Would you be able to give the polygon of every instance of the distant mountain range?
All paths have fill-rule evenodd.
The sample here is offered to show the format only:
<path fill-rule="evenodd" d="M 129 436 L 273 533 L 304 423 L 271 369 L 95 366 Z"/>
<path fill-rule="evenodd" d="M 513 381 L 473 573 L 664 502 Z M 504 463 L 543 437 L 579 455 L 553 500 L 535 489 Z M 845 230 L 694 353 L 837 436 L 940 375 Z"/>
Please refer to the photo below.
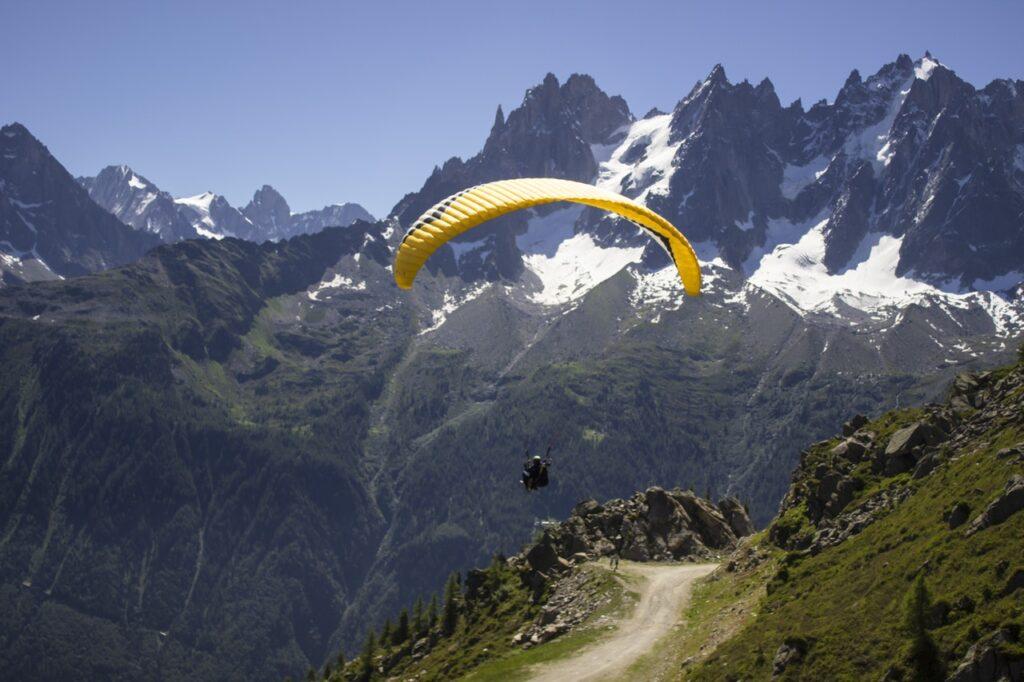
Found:
<path fill-rule="evenodd" d="M 126 267 L 70 281 L 9 285 L 0 295 L 0 439 L 9 454 L 0 476 L 0 628 L 8 640 L 2 667 L 23 678 L 45 670 L 70 676 L 123 670 L 125 677 L 278 679 L 360 640 L 370 614 L 389 613 L 438 588 L 450 570 L 488 563 L 492 552 L 516 550 L 541 519 L 563 517 L 579 499 L 619 497 L 655 485 L 738 495 L 759 524 L 772 518 L 805 445 L 830 435 L 846 416 L 925 402 L 941 393 L 954 372 L 1009 360 L 1023 331 L 1024 82 L 998 79 L 979 91 L 928 55 L 914 61 L 904 55 L 866 79 L 852 73 L 833 103 L 781 106 L 770 82 L 731 84 L 718 66 L 669 112 L 635 117 L 621 98 L 606 95 L 589 76 L 545 77 L 507 117 L 500 109 L 479 155 L 444 162 L 385 219 L 259 245 L 232 238 L 165 243 Z M 595 211 L 555 206 L 512 214 L 471 231 L 434 254 L 410 293 L 397 290 L 390 271 L 392 249 L 421 210 L 467 186 L 503 177 L 537 175 L 593 182 L 639 198 L 674 221 L 695 242 L 705 275 L 703 296 L 686 300 L 665 257 L 631 226 Z M 212 193 L 175 201 L 131 169 L 114 168 L 82 183 L 134 230 L 101 209 L 65 172 L 55 174 L 81 221 L 49 219 L 84 272 L 127 260 L 159 243 L 190 235 L 284 235 L 317 221 L 293 216 L 277 193 L 265 187 L 240 211 Z M 41 165 L 12 153 L 0 176 L 0 215 L 16 266 L 34 260 L 24 222 L 50 215 L 50 194 L 24 192 Z M 519 458 L 551 441 L 556 448 L 551 487 L 526 497 L 517 486 Z M 71 240 L 91 219 L 107 229 Z M 28 133 L 13 125 L 0 140 Z"/>
<path fill-rule="evenodd" d="M 158 238 L 128 228 L 106 211 L 96 205 L 47 149 L 19 123 L 0 127 L 0 278 L 4 282 L 56 279 L 84 274 L 131 262 L 160 242 Z"/>
<path fill-rule="evenodd" d="M 96 177 L 84 177 L 77 179 L 89 192 L 94 201 L 137 230 L 156 233 L 167 243 L 195 237 L 216 238 L 233 237 L 259 242 L 285 239 L 301 234 L 311 234 L 330 226 L 346 226 L 358 220 L 373 222 L 374 218 L 360 204 L 350 203 L 328 206 L 322 209 L 293 214 L 287 202 L 272 186 L 265 185 L 255 192 L 252 200 L 242 209 L 233 208 L 224 197 L 210 192 L 175 199 L 127 166 L 107 166 Z"/>
<path fill-rule="evenodd" d="M 271 187 L 264 185 L 242 211 L 230 206 L 224 198 L 208 192 L 194 197 L 175 199 L 128 166 L 109 166 L 93 177 L 74 178 L 23 125 L 13 124 L 0 128 L 0 272 L 3 282 L 35 281 L 85 274 L 132 262 L 155 245 L 202 237 L 218 239 L 231 236 L 258 242 L 317 232 L 328 226 L 346 226 L 358 220 L 373 222 L 374 218 L 358 204 L 348 203 L 292 215 L 286 200 Z"/>

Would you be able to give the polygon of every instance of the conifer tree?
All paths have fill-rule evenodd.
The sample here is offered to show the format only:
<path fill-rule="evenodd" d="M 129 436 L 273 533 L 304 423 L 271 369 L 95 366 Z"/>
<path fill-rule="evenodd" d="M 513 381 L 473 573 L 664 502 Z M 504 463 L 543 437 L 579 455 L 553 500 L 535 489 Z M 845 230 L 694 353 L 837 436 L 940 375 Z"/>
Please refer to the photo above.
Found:
<path fill-rule="evenodd" d="M 438 602 L 436 594 L 431 596 L 431 600 L 429 604 L 427 615 L 427 624 L 428 630 L 432 629 L 436 626 L 438 618 Z"/>
<path fill-rule="evenodd" d="M 425 619 L 423 599 L 418 596 L 413 608 L 412 623 L 412 630 L 415 637 L 420 637 L 424 634 L 425 628 Z"/>
<path fill-rule="evenodd" d="M 376 653 L 377 641 L 373 629 L 369 630 L 360 658 L 360 662 L 359 679 L 365 681 L 371 679 L 374 671 L 373 660 Z"/>
<path fill-rule="evenodd" d="M 928 617 L 931 606 L 930 599 L 924 579 L 923 571 L 917 576 L 904 598 L 904 629 L 908 639 L 906 658 L 915 679 L 944 679 L 943 667 L 933 640 L 927 630 Z"/>
<path fill-rule="evenodd" d="M 442 620 L 442 631 L 447 637 L 454 632 L 458 622 L 459 613 L 460 581 L 457 571 L 450 576 L 445 589 L 444 602 Z"/>
<path fill-rule="evenodd" d="M 400 614 L 397 625 L 394 630 L 392 637 L 392 644 L 397 645 L 405 643 L 410 638 L 410 628 L 409 615 L 407 610 L 403 609 Z"/>

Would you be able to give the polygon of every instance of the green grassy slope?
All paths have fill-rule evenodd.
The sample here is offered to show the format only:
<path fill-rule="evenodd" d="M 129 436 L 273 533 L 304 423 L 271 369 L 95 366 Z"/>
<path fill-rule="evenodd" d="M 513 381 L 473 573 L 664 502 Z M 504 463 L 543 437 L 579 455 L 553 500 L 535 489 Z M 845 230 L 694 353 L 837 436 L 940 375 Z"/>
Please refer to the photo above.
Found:
<path fill-rule="evenodd" d="M 762 538 L 766 554 L 779 556 L 779 568 L 765 574 L 767 590 L 740 631 L 698 664 L 678 673 L 690 680 L 770 679 L 777 650 L 785 641 L 806 650 L 803 658 L 782 670 L 783 679 L 916 679 L 926 673 L 912 654 L 913 633 L 907 623 L 908 603 L 919 578 L 928 592 L 923 628 L 935 649 L 933 667 L 950 673 L 973 643 L 1000 628 L 1017 634 L 1024 625 L 1024 594 L 1020 580 L 1024 567 L 1024 512 L 1017 512 L 1001 523 L 967 536 L 964 530 L 1003 490 L 1011 476 L 1024 473 L 1022 458 L 1005 450 L 1024 441 L 1024 366 L 1024 362 L 985 377 L 980 409 L 962 406 L 952 434 L 935 447 L 945 460 L 932 474 L 916 479 L 909 472 L 891 476 L 874 473 L 869 462 L 858 463 L 850 473 L 860 487 L 845 509 L 850 510 L 871 496 L 905 490 L 906 500 L 855 536 L 817 553 L 800 548 L 824 522 L 813 522 L 813 490 L 834 466 L 836 438 L 816 445 L 805 454 L 786 504 L 788 508 L 771 529 L 775 542 L 794 549 L 785 553 Z M 921 418 L 920 409 L 891 412 L 865 426 L 885 444 L 888 434 Z M 966 522 L 952 529 L 946 514 L 959 504 L 969 509 Z M 721 573 L 716 580 L 739 587 L 747 573 Z M 1007 655 L 1024 654 L 1024 647 L 1006 644 Z"/>

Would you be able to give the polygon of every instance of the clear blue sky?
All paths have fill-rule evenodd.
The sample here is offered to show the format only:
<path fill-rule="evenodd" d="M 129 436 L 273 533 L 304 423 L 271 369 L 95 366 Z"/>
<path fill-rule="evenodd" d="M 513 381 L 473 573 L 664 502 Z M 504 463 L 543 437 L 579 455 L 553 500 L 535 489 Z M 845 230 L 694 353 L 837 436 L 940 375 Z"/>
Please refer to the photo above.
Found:
<path fill-rule="evenodd" d="M 241 206 L 263 182 L 277 186 L 297 211 L 343 201 L 359 201 L 377 215 L 385 214 L 403 193 L 417 189 L 433 167 L 452 155 L 469 156 L 481 147 L 499 102 L 507 111 L 550 70 L 563 80 L 573 72 L 590 73 L 607 92 L 623 95 L 638 116 L 654 105 L 667 110 L 719 61 L 732 80 L 772 78 L 783 102 L 832 98 L 852 67 L 869 74 L 902 51 L 918 58 L 926 49 L 977 86 L 997 77 L 1024 78 L 1024 4 L 1018 0 L 981 1 L 791 2 L 781 0 L 737 2 L 546 1 L 356 2 L 208 2 L 0 0 L 0 121 L 24 122 L 74 174 L 92 174 L 106 164 L 127 163 L 176 196 L 212 189 Z"/>

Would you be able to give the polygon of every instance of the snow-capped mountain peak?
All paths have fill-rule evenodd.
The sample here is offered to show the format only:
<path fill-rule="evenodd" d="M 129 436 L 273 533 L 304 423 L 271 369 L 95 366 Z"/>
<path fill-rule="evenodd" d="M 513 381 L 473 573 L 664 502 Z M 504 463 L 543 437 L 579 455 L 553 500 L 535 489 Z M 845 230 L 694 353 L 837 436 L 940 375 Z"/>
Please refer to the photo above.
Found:
<path fill-rule="evenodd" d="M 639 120 L 626 115 L 611 134 L 587 144 L 595 184 L 640 200 L 675 223 L 698 246 L 702 258 L 714 272 L 709 289 L 737 303 L 751 290 L 779 300 L 794 312 L 848 324 L 879 323 L 909 306 L 936 305 L 952 310 L 978 309 L 1001 335 L 1020 329 L 1022 307 L 1019 283 L 1024 265 L 1024 228 L 1016 217 L 1024 213 L 1024 139 L 1007 142 L 999 130 L 1024 130 L 1022 89 L 1005 80 L 978 92 L 930 54 L 914 60 L 904 54 L 863 79 L 855 69 L 831 102 L 819 102 L 806 111 L 799 101 L 783 109 L 769 80 L 732 84 L 719 64 L 667 114 L 655 112 Z M 642 279 L 660 271 L 666 260 L 633 226 L 597 211 L 567 208 L 503 217 L 501 226 L 479 229 L 451 244 L 451 256 L 438 254 L 433 265 L 441 275 L 458 275 L 474 288 L 478 279 L 513 280 L 510 297 L 557 309 L 576 302 L 626 268 Z M 483 153 L 466 162 L 450 162 L 436 172 L 419 194 L 406 198 L 394 212 L 401 219 L 460 188 L 493 179 L 494 168 L 516 169 L 507 158 L 530 145 L 527 138 L 495 142 L 543 95 L 554 100 L 558 82 L 550 78 L 528 92 L 522 107 L 497 120 Z M 573 177 L 568 162 L 548 157 L 545 175 Z M 574 126 L 544 128 L 553 140 L 572 139 Z M 514 244 L 503 237 L 503 230 L 513 232 Z"/>

